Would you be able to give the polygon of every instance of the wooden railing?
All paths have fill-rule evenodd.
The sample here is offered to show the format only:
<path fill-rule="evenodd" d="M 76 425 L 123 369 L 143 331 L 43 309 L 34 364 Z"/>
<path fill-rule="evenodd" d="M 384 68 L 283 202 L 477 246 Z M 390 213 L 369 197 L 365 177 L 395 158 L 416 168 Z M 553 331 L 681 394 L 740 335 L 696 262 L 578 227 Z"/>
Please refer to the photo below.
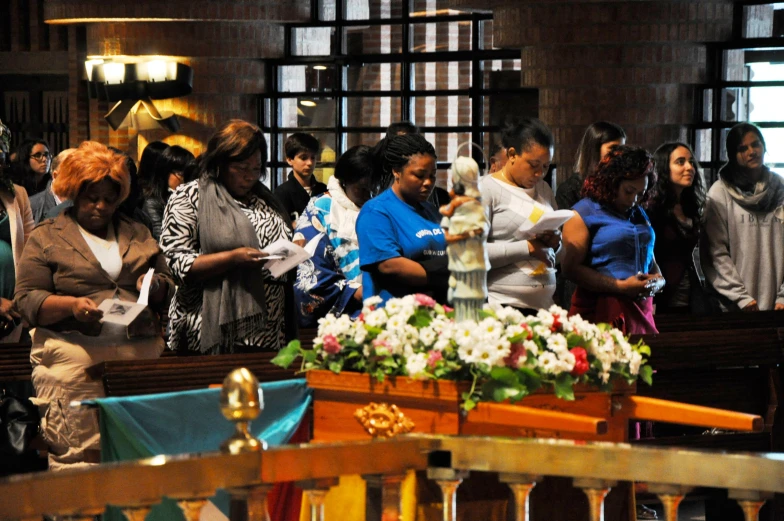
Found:
<path fill-rule="evenodd" d="M 322 521 L 324 494 L 340 475 L 362 475 L 383 484 L 381 516 L 385 521 L 400 519 L 399 477 L 409 470 L 426 470 L 429 478 L 435 480 L 444 492 L 444 521 L 455 521 L 455 491 L 466 474 L 476 471 L 497 473 L 500 481 L 508 484 L 514 493 L 516 521 L 527 520 L 528 494 L 542 476 L 571 477 L 573 486 L 583 490 L 589 499 L 591 521 L 603 520 L 603 498 L 617 482 L 647 481 L 650 491 L 661 496 L 667 521 L 677 520 L 677 506 L 688 491 L 696 487 L 724 488 L 740 505 L 749 521 L 756 520 L 760 507 L 773 493 L 784 493 L 784 458 L 779 454 L 732 454 L 704 451 L 633 447 L 626 444 L 592 443 L 544 439 L 509 439 L 482 437 L 455 437 L 413 435 L 385 441 L 283 446 L 260 452 L 161 457 L 133 462 L 101 465 L 88 469 L 18 476 L 0 481 L 0 520 L 40 519 L 44 514 L 85 518 L 102 513 L 108 505 L 121 507 L 130 521 L 140 521 L 164 495 L 179 502 L 189 521 L 197 519 L 200 506 L 218 489 L 227 489 L 245 508 L 233 509 L 232 521 L 265 519 L 266 493 L 274 483 L 289 481 L 300 483 L 314 502 L 312 521 Z"/>

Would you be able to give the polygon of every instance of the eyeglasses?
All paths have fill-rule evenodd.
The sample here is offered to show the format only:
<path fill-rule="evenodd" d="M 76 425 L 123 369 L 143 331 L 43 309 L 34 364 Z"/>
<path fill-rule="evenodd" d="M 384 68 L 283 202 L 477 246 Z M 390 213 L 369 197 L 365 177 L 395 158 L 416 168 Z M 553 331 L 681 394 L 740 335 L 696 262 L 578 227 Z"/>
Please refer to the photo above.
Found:
<path fill-rule="evenodd" d="M 51 159 L 52 157 L 51 153 L 47 152 L 38 152 L 40 153 L 32 154 L 30 157 L 34 159 L 39 162 L 43 162 L 43 161 Z"/>

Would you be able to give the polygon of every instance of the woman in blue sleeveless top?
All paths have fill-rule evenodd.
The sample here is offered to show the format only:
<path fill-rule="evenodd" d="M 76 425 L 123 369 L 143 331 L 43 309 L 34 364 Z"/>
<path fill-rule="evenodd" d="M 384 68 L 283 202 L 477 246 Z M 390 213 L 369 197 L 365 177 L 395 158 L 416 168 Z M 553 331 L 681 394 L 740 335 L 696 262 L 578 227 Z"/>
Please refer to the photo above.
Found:
<path fill-rule="evenodd" d="M 640 205 L 651 196 L 656 179 L 653 160 L 650 154 L 643 149 L 629 146 L 616 146 L 597 166 L 596 173 L 585 181 L 582 199 L 573 208 L 577 215 L 565 224 L 563 232 L 565 251 L 562 266 L 565 276 L 577 284 L 578 288 L 573 297 L 570 314 L 578 314 L 591 321 L 609 323 L 629 334 L 657 333 L 654 322 L 652 296 L 663 288 L 664 282 L 653 255 L 655 235 L 647 215 Z"/>

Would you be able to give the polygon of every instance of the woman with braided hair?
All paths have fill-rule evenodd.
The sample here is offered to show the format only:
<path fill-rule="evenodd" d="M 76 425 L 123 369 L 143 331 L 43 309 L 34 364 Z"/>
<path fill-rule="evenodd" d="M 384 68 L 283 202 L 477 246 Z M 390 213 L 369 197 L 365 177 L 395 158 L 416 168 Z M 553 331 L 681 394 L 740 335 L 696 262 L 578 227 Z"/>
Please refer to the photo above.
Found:
<path fill-rule="evenodd" d="M 377 146 L 377 165 L 371 186 L 388 189 L 362 207 L 357 220 L 360 264 L 363 274 L 363 297 L 379 296 L 383 301 L 413 293 L 428 293 L 441 303 L 445 302 L 448 279 L 446 244 L 440 223 L 440 216 L 436 207 L 427 201 L 435 185 L 436 175 L 436 157 L 434 147 L 419 134 L 408 134 L 386 138 Z"/>

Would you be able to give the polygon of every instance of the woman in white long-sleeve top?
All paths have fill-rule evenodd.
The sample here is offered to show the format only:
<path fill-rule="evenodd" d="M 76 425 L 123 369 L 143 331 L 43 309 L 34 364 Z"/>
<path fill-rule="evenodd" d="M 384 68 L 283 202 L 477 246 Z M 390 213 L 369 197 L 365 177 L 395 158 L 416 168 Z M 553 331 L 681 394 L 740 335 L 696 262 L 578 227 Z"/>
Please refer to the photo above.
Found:
<path fill-rule="evenodd" d="M 717 293 L 724 309 L 763 310 L 784 310 L 784 183 L 779 175 L 770 171 L 764 164 L 765 141 L 759 128 L 749 123 L 741 123 L 734 126 L 727 135 L 726 142 L 728 161 L 719 172 L 720 179 L 714 183 L 708 193 L 705 210 L 706 251 L 702 263 L 707 281 Z"/>
<path fill-rule="evenodd" d="M 553 137 L 546 125 L 537 119 L 527 118 L 507 125 L 503 133 L 503 143 L 507 150 L 508 161 L 500 170 L 483 179 L 481 189 L 491 225 L 487 243 L 487 250 L 491 266 L 488 275 L 488 291 L 490 303 L 510 306 L 526 310 L 546 308 L 552 305 L 555 288 L 555 256 L 560 246 L 560 235 L 551 233 L 528 240 L 518 239 L 520 227 L 530 227 L 544 214 L 557 208 L 552 190 L 543 179 L 551 161 L 553 152 Z"/>

